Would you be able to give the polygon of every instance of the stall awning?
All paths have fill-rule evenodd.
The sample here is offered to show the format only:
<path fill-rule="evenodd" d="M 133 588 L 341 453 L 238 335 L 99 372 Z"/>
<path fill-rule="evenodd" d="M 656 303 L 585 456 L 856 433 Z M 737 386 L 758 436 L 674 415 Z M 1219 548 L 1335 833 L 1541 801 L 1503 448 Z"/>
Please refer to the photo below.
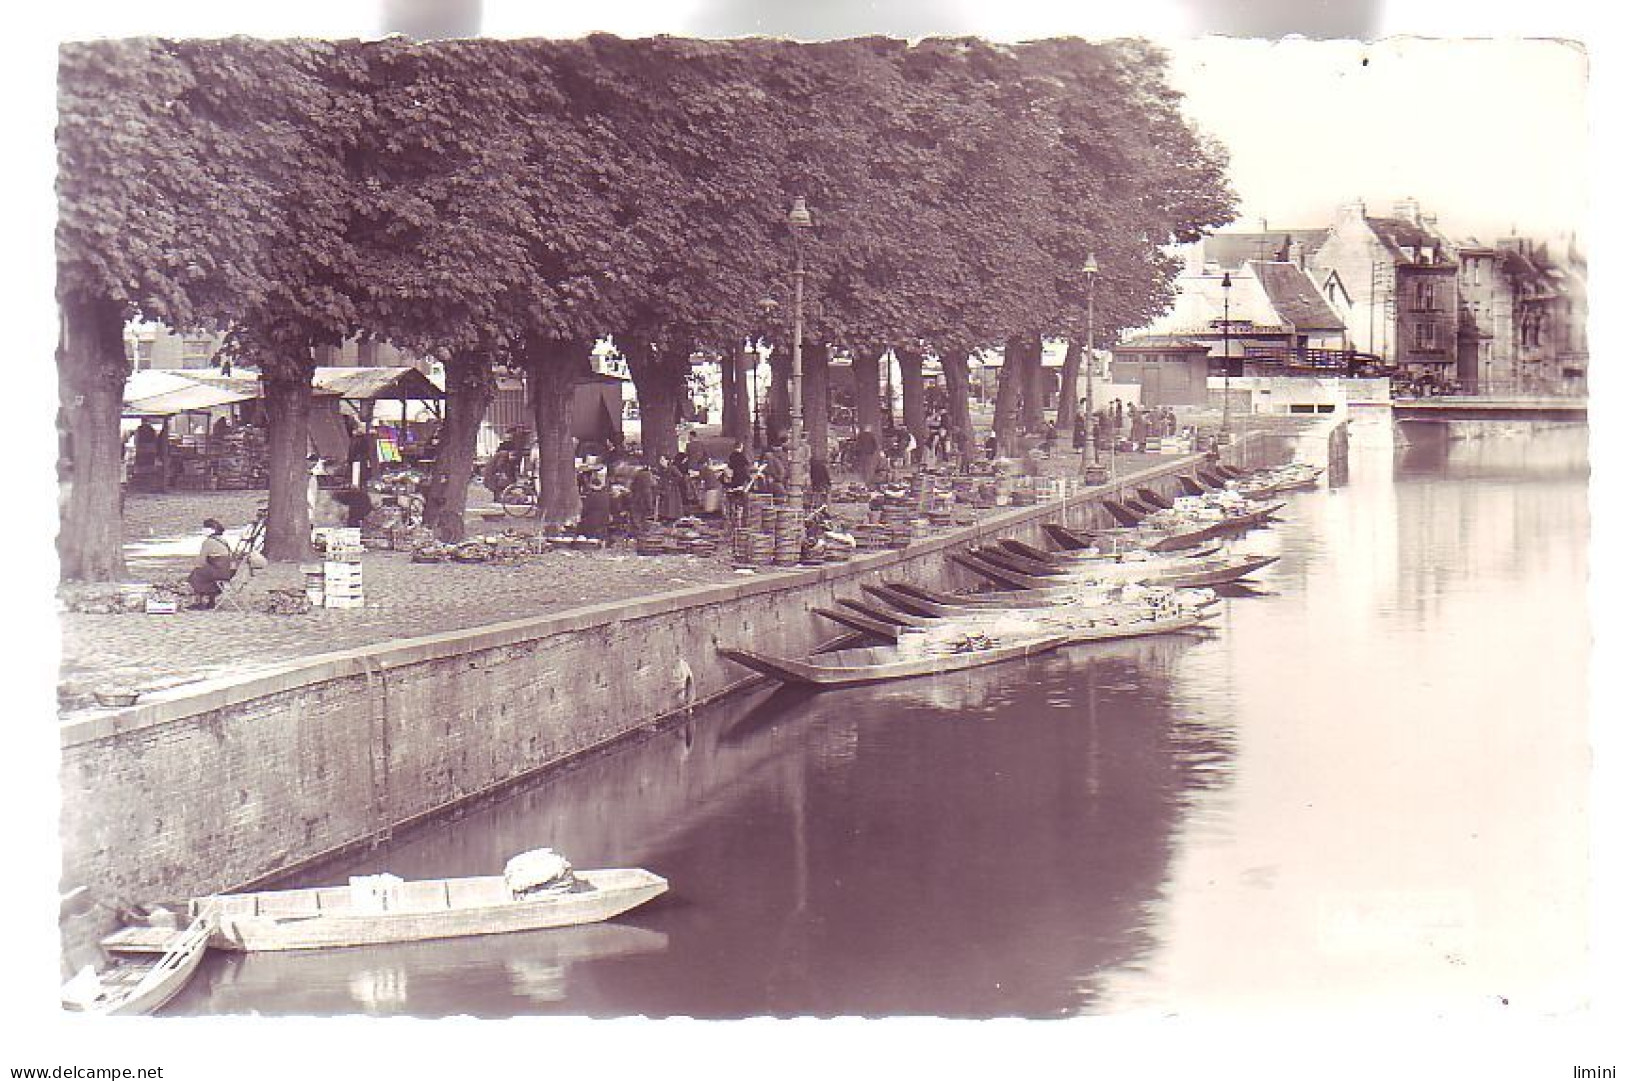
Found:
<path fill-rule="evenodd" d="M 123 414 L 135 417 L 160 417 L 207 410 L 257 397 L 256 389 L 202 382 L 180 375 L 164 372 L 143 371 L 134 373 L 126 385 Z M 139 380 L 135 376 L 150 377 Z"/>
<path fill-rule="evenodd" d="M 314 370 L 313 388 L 315 395 L 354 400 L 404 399 L 409 400 L 442 400 L 445 393 L 417 369 L 409 366 L 393 367 L 320 367 Z"/>

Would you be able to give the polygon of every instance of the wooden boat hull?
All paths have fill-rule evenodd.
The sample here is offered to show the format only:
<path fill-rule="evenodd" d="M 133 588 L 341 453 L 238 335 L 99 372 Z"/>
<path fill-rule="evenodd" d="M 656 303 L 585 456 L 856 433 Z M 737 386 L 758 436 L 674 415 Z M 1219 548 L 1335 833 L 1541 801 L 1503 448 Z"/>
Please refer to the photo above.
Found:
<path fill-rule="evenodd" d="M 575 871 L 576 878 L 592 889 L 513 900 L 503 876 L 403 882 L 397 909 L 372 913 L 351 908 L 347 886 L 203 897 L 191 902 L 194 911 L 217 920 L 210 944 L 219 949 L 248 952 L 323 949 L 465 937 L 578 925 L 611 919 L 667 891 L 667 880 L 639 868 Z"/>
<path fill-rule="evenodd" d="M 718 651 L 723 656 L 753 670 L 786 683 L 824 688 L 867 684 L 942 674 L 1040 654 L 1059 647 L 1068 641 L 1068 634 L 1053 634 L 986 650 L 939 654 L 874 663 L 829 664 L 775 657 L 753 651 L 723 648 Z M 878 655 L 887 651 L 875 650 L 861 651 Z"/>
<path fill-rule="evenodd" d="M 1114 564 L 1108 578 L 1104 569 L 1097 572 L 1081 572 L 1074 577 L 1034 576 L 1007 569 L 969 554 L 953 553 L 950 558 L 989 579 L 1017 589 L 1044 590 L 1070 592 L 1097 580 L 1112 584 L 1139 582 L 1150 585 L 1181 587 L 1207 586 L 1233 581 L 1277 561 L 1278 557 L 1239 557 L 1234 559 L 1190 561 L 1196 565 L 1151 565 L 1142 570 L 1127 564 Z"/>
<path fill-rule="evenodd" d="M 1193 570 L 1187 573 L 1171 572 L 1146 581 L 1152 584 L 1174 587 L 1190 588 L 1222 584 L 1236 581 L 1278 561 L 1279 557 L 1271 556 L 1260 556 L 1227 561 L 1225 565 L 1204 570 Z"/>
<path fill-rule="evenodd" d="M 1099 504 L 1118 522 L 1125 527 L 1136 527 L 1145 516 L 1147 512 L 1140 512 L 1133 509 L 1121 501 L 1110 499 L 1102 499 Z"/>
<path fill-rule="evenodd" d="M 1173 507 L 1173 502 L 1161 494 L 1147 487 L 1138 487 L 1135 494 L 1141 502 L 1154 507 L 1166 510 Z"/>
<path fill-rule="evenodd" d="M 1072 551 L 1047 551 L 1023 544 L 1019 541 L 1003 540 L 998 545 L 1011 554 L 1034 563 L 1065 570 L 1087 569 L 1092 566 L 1109 565 L 1123 562 L 1123 554 L 1089 554 Z M 1192 546 L 1178 551 L 1178 558 L 1193 559 L 1211 555 L 1219 551 L 1222 545 L 1214 544 L 1203 546 Z"/>
<path fill-rule="evenodd" d="M 204 959 L 211 940 L 212 928 L 207 917 L 198 917 L 175 937 L 172 945 L 148 963 L 123 962 L 99 976 L 104 982 L 103 996 L 88 1003 L 64 1001 L 64 1007 L 75 1012 L 107 1016 L 133 1016 L 153 1013 L 171 1001 L 186 985 Z"/>

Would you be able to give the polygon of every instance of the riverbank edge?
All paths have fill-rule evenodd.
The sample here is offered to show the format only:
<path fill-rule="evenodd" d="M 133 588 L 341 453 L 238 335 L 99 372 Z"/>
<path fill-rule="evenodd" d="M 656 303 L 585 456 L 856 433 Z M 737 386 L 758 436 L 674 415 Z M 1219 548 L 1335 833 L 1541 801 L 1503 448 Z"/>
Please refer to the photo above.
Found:
<path fill-rule="evenodd" d="M 747 640 L 766 650 L 800 654 L 830 639 L 830 626 L 807 610 L 876 577 L 970 584 L 946 555 L 992 536 L 1036 536 L 1045 521 L 1091 525 L 1100 500 L 1136 486 L 1170 485 L 1202 459 L 1185 455 L 1060 501 L 1010 511 L 898 550 L 861 557 L 845 564 L 795 571 L 310 657 L 239 677 L 179 687 L 137 707 L 64 722 L 61 735 L 63 890 L 86 885 L 98 896 L 121 901 L 175 898 L 260 884 L 361 849 L 399 829 L 445 816 L 760 681 L 715 655 L 717 621 L 733 622 L 725 644 Z M 1295 437 L 1255 431 L 1229 456 L 1241 465 L 1278 461 Z M 616 656 L 639 659 L 610 682 L 600 661 Z"/>

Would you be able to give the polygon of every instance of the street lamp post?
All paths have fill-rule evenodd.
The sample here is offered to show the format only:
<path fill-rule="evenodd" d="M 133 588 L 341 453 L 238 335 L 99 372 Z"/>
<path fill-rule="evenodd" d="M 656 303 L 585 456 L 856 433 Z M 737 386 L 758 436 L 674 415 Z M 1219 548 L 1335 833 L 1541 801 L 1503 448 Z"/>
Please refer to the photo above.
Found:
<path fill-rule="evenodd" d="M 1222 334 L 1223 392 L 1221 422 L 1221 441 L 1228 442 L 1229 432 L 1230 386 L 1230 372 L 1229 333 L 1230 329 L 1229 310 L 1230 293 L 1233 283 L 1227 271 L 1222 277 L 1221 286 L 1223 297 L 1223 320 L 1221 326 Z"/>
<path fill-rule="evenodd" d="M 790 507 L 797 512 L 801 510 L 808 474 L 807 449 L 805 444 L 802 371 L 804 272 L 801 233 L 812 226 L 812 217 L 803 197 L 796 197 L 787 217 L 794 249 L 794 288 L 791 369 L 788 384 L 791 412 L 789 442 L 790 459 L 787 496 Z"/>
<path fill-rule="evenodd" d="M 1083 478 L 1085 484 L 1093 485 L 1105 483 L 1106 473 L 1099 459 L 1098 446 L 1095 436 L 1095 418 L 1093 388 L 1094 346 L 1094 286 L 1100 268 L 1092 251 L 1087 257 L 1082 269 L 1086 282 L 1086 346 L 1083 358 L 1085 373 L 1085 432 L 1083 462 Z"/>

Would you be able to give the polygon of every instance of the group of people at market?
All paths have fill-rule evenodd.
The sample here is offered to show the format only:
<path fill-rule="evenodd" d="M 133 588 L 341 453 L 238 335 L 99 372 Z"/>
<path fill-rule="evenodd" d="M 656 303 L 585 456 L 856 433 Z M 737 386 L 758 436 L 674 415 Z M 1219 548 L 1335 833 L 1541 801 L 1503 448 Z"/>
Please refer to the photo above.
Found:
<path fill-rule="evenodd" d="M 1166 438 L 1180 434 L 1180 427 L 1174 411 L 1169 407 L 1145 407 L 1115 399 L 1094 412 L 1092 438 L 1095 445 L 1102 448 L 1114 447 L 1124 451 L 1141 451 L 1149 440 Z M 1074 444 L 1080 446 L 1084 443 L 1088 418 L 1081 406 L 1074 418 Z"/>
<path fill-rule="evenodd" d="M 643 536 L 654 522 L 669 522 L 698 513 L 718 513 L 730 502 L 737 505 L 747 491 L 784 495 L 789 482 L 790 466 L 786 445 L 782 440 L 761 448 L 753 458 L 742 441 L 734 441 L 724 461 L 716 461 L 698 438 L 692 437 L 672 455 L 656 454 L 650 462 L 630 459 L 618 444 L 583 447 L 577 474 L 582 506 L 578 528 L 583 535 L 606 539 L 618 524 L 634 537 Z M 809 486 L 816 500 L 830 485 L 828 465 L 819 458 L 809 462 Z"/>

